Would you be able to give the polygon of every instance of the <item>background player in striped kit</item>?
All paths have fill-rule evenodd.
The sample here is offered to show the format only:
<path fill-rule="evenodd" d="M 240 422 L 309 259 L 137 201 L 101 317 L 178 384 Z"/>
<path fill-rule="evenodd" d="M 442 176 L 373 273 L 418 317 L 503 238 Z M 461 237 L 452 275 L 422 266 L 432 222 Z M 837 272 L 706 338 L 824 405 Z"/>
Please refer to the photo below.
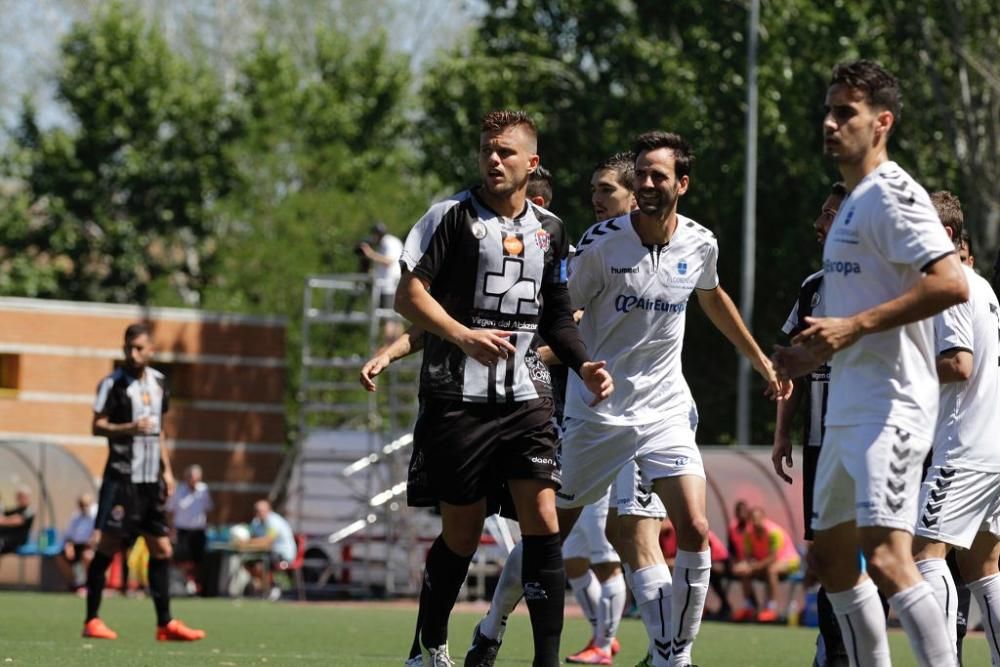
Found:
<path fill-rule="evenodd" d="M 968 287 L 960 264 L 924 189 L 888 157 L 887 142 L 902 107 L 898 81 L 878 64 L 863 60 L 835 66 L 826 95 L 823 128 L 825 154 L 836 162 L 849 193 L 834 222 L 824 247 L 824 295 L 827 317 L 807 319 L 810 326 L 795 337 L 791 348 L 776 347 L 774 360 L 784 377 L 799 377 L 830 360 L 832 370 L 824 442 L 818 466 L 814 498 L 815 564 L 838 618 L 852 665 L 891 665 L 883 614 L 876 588 L 883 590 L 900 619 L 921 665 L 938 667 L 957 664 L 942 610 L 913 563 L 911 547 L 921 464 L 929 449 L 939 400 L 933 361 L 933 329 L 928 317 L 968 298 Z M 859 546 L 866 556 L 868 577 L 860 572 L 856 555 Z"/>
<path fill-rule="evenodd" d="M 143 323 L 129 325 L 124 334 L 125 364 L 100 382 L 93 408 L 92 434 L 108 438 L 109 455 L 102 482 L 95 528 L 101 533 L 97 551 L 88 569 L 86 614 L 83 637 L 115 640 L 118 636 L 98 616 L 107 570 L 122 541 L 141 533 L 150 549 L 149 586 L 157 617 L 156 639 L 189 641 L 203 639 L 206 632 L 189 628 L 171 616 L 169 593 L 169 561 L 172 555 L 165 504 L 175 484 L 164 442 L 163 421 L 169 402 L 164 376 L 149 366 L 155 350 L 151 329 Z"/>
<path fill-rule="evenodd" d="M 561 220 L 525 199 L 528 176 L 538 166 L 537 133 L 529 117 L 521 112 L 489 113 L 483 120 L 479 156 L 481 185 L 432 206 L 407 237 L 402 258 L 404 274 L 396 294 L 396 311 L 425 331 L 420 387 L 421 409 L 416 426 L 407 492 L 410 505 L 439 504 L 442 514 L 442 534 L 429 551 L 421 597 L 420 627 L 424 667 L 451 664 L 447 647 L 447 621 L 481 534 L 486 510 L 486 498 L 498 480 L 506 480 L 516 506 L 525 542 L 522 575 L 535 641 L 535 665 L 557 665 L 565 580 L 553 495 L 559 483 L 549 374 L 530 345 L 532 334 L 541 334 L 561 359 L 585 380 L 595 402 L 603 400 L 614 388 L 602 362 L 590 362 L 570 310 L 565 284 L 565 260 L 569 243 Z"/>
<path fill-rule="evenodd" d="M 793 392 L 789 401 L 778 401 L 772 456 L 775 471 L 786 483 L 792 483 L 792 479 L 785 471 L 784 466 L 793 467 L 791 436 L 790 432 L 795 412 L 802 406 L 803 416 L 803 445 L 802 456 L 804 539 L 810 542 L 814 539 L 811 523 L 813 511 L 813 494 L 816 470 L 823 435 L 830 369 L 827 363 L 806 375 L 795 379 Z M 815 667 L 842 667 L 848 660 L 838 624 L 825 589 L 821 585 L 818 595 L 819 625 L 820 635 L 817 641 L 817 653 L 814 663 Z M 807 317 L 823 316 L 823 271 L 818 271 L 807 277 L 802 283 L 798 297 L 782 327 L 782 333 L 789 338 L 808 328 Z M 846 195 L 846 190 L 842 182 L 833 183 L 819 215 L 813 223 L 818 243 L 822 246 L 837 213 Z"/>
<path fill-rule="evenodd" d="M 1000 348 L 1000 304 L 990 285 L 969 267 L 963 267 L 970 289 L 970 299 L 935 316 L 934 323 L 938 375 L 941 382 L 941 396 L 930 467 L 921 489 L 920 508 L 913 548 L 917 567 L 946 612 L 953 643 L 958 641 L 959 594 L 945 558 L 954 547 L 960 573 L 980 606 L 993 664 L 1000 664 L 1000 580 L 997 567 L 1000 556 L 1000 451 L 995 440 L 1000 430 Z M 931 199 L 957 249 L 961 246 L 963 219 L 960 200 L 948 191 L 933 192 Z"/>

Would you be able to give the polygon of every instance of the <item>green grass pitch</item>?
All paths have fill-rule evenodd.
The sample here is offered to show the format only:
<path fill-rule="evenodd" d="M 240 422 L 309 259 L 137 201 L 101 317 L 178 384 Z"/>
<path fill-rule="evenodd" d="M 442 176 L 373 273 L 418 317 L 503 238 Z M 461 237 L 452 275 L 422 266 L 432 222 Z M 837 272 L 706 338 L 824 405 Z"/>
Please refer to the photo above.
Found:
<path fill-rule="evenodd" d="M 401 667 L 411 640 L 416 607 L 382 603 L 318 604 L 270 603 L 256 600 L 182 599 L 173 601 L 173 614 L 191 625 L 208 630 L 207 640 L 189 644 L 155 642 L 152 602 L 147 599 L 107 598 L 102 608 L 102 618 L 121 635 L 115 642 L 80 639 L 84 601 L 67 594 L 0 593 L 0 667 L 23 665 L 65 666 L 88 665 L 114 666 L 205 665 L 224 667 L 256 665 L 276 666 L 331 665 L 350 667 Z M 813 629 L 708 623 L 703 625 L 694 653 L 696 663 L 710 667 L 807 667 L 811 662 L 815 633 Z M 497 666 L 531 665 L 530 627 L 525 613 L 513 616 Z M 631 667 L 644 655 L 645 635 L 640 621 L 625 619 L 619 636 L 624 647 L 615 664 Z M 459 611 L 452 617 L 450 646 L 460 665 L 479 613 Z M 564 655 L 583 647 L 590 629 L 580 617 L 567 617 L 562 646 Z M 965 665 L 989 665 L 989 652 L 982 634 L 974 634 L 966 640 Z M 894 666 L 916 665 L 903 633 L 893 630 L 891 638 Z"/>

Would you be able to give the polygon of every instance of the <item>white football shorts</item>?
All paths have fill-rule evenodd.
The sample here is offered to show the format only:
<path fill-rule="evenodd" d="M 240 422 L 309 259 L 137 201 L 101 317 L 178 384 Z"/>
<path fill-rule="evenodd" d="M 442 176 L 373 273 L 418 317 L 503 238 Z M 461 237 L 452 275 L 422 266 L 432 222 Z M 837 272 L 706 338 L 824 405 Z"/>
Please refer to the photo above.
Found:
<path fill-rule="evenodd" d="M 947 466 L 931 466 L 921 488 L 919 501 L 920 515 L 916 523 L 916 535 L 967 550 L 979 532 L 988 532 L 1000 538 L 1000 473 Z"/>
<path fill-rule="evenodd" d="M 923 462 L 931 446 L 929 439 L 920 438 L 896 427 L 877 424 L 864 424 L 853 426 L 827 426 L 817 466 L 814 489 L 813 530 L 824 530 L 853 520 L 860 527 L 874 526 L 904 530 L 912 534 L 916 522 L 920 484 Z"/>
<path fill-rule="evenodd" d="M 566 508 L 585 506 L 601 498 L 610 484 L 630 461 L 634 461 L 643 480 L 648 483 L 661 478 L 683 475 L 705 476 L 701 455 L 695 443 L 697 413 L 692 403 L 689 415 L 682 419 L 631 426 L 613 425 L 570 418 L 566 419 L 561 455 L 562 475 L 562 487 L 557 493 L 557 506 Z"/>
<path fill-rule="evenodd" d="M 611 501 L 619 516 L 633 516 L 662 519 L 666 518 L 666 510 L 660 496 L 653 491 L 651 482 L 643 480 L 635 460 L 630 460 L 622 468 L 615 480 L 612 489 Z"/>
<path fill-rule="evenodd" d="M 620 558 L 606 537 L 605 530 L 611 493 L 611 488 L 608 488 L 605 496 L 593 503 L 584 507 L 578 519 L 563 545 L 563 559 L 575 558 L 586 559 L 592 564 L 620 562 Z"/>

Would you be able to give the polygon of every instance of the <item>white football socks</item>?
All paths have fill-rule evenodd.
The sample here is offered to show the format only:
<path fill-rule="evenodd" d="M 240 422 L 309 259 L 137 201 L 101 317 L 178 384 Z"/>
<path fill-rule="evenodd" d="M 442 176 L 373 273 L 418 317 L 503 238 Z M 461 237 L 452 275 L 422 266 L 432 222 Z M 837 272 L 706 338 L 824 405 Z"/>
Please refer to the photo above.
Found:
<path fill-rule="evenodd" d="M 506 627 L 507 616 L 512 612 L 523 595 L 522 570 L 523 542 L 519 541 L 509 555 L 501 571 L 488 613 L 480 623 L 480 631 L 482 635 L 490 639 L 501 640 Z"/>
<path fill-rule="evenodd" d="M 934 591 L 925 580 L 892 596 L 888 601 L 899 618 L 921 667 L 957 667 L 957 651 L 955 642 L 950 640 L 944 612 L 934 595 Z"/>
<path fill-rule="evenodd" d="M 827 591 L 828 596 L 840 626 L 846 650 L 852 667 L 891 667 L 889 647 L 884 613 L 875 584 L 868 578 L 861 583 L 846 591 L 835 593 Z"/>
<path fill-rule="evenodd" d="M 672 644 L 671 667 L 691 664 L 692 645 L 699 631 L 708 590 L 711 571 L 711 550 L 693 552 L 679 549 L 676 556 L 673 579 L 672 622 Z"/>
<path fill-rule="evenodd" d="M 577 602 L 591 626 L 592 630 L 592 638 L 596 638 L 596 633 L 598 609 L 601 593 L 601 585 L 597 578 L 591 570 L 587 569 L 584 575 L 569 579 L 569 583 Z"/>
<path fill-rule="evenodd" d="M 950 640 L 954 646 L 957 642 L 957 617 L 958 613 L 957 592 L 956 586 L 947 563 L 944 559 L 933 558 L 918 561 L 916 565 L 924 580 L 930 585 L 939 604 L 946 615 L 946 621 Z"/>
<path fill-rule="evenodd" d="M 654 667 L 668 667 L 671 647 L 671 578 L 669 568 L 664 564 L 657 564 L 634 571 L 631 575 L 632 591 L 651 642 L 649 649 L 652 656 Z"/>
<path fill-rule="evenodd" d="M 995 574 L 966 584 L 976 600 L 981 610 L 983 628 L 991 655 L 991 663 L 993 667 L 1000 667 L 1000 574 Z"/>
<path fill-rule="evenodd" d="M 595 644 L 600 648 L 610 652 L 612 641 L 617 634 L 624 610 L 626 597 L 626 588 L 623 574 L 616 574 L 601 584 L 601 595 L 598 608 L 597 629 L 595 636 Z"/>

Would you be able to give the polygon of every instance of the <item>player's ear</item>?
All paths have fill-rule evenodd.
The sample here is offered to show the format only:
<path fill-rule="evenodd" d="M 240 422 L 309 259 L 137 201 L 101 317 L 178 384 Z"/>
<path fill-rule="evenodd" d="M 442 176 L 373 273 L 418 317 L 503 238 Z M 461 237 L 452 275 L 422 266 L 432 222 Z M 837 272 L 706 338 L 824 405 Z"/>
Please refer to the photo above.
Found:
<path fill-rule="evenodd" d="M 876 114 L 876 126 L 875 128 L 876 138 L 883 137 L 887 140 L 890 133 L 894 125 L 894 117 L 891 111 L 883 110 Z"/>
<path fill-rule="evenodd" d="M 686 193 L 689 185 L 689 176 L 686 174 L 678 179 L 678 195 L 682 195 Z"/>
<path fill-rule="evenodd" d="M 529 159 L 529 164 L 528 173 L 534 173 L 538 166 L 540 161 L 540 156 L 536 154 L 532 154 Z"/>

